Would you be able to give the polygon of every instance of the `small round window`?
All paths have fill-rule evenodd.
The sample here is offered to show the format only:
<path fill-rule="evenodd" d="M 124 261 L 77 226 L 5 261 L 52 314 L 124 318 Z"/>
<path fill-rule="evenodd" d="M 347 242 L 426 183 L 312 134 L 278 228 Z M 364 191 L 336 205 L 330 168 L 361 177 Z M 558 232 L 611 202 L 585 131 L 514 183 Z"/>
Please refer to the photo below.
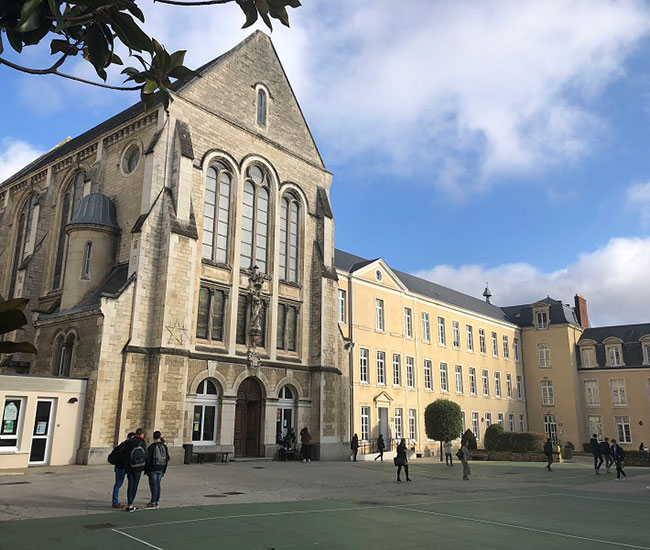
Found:
<path fill-rule="evenodd" d="M 376 270 L 375 274 L 377 282 L 378 281 L 382 281 L 383 277 L 382 272 L 380 270 Z"/>
<path fill-rule="evenodd" d="M 123 156 L 122 163 L 122 169 L 125 174 L 129 174 L 133 172 L 137 167 L 139 163 L 140 157 L 140 147 L 136 144 L 131 144 L 126 150 Z"/>

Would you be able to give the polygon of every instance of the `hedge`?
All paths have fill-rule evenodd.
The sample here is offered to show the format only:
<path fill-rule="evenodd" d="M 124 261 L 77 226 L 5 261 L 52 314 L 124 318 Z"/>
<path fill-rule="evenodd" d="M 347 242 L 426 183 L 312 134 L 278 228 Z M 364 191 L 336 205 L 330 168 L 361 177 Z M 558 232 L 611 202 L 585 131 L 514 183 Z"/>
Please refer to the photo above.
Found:
<path fill-rule="evenodd" d="M 491 424 L 486 430 L 484 436 L 484 443 L 486 451 L 501 451 L 501 440 L 504 435 L 504 431 L 502 427 L 498 424 Z"/>
<path fill-rule="evenodd" d="M 546 436 L 542 434 L 527 432 L 505 432 L 501 426 L 497 424 L 492 424 L 486 429 L 485 436 L 485 446 L 486 450 L 496 452 L 542 452 L 544 444 L 546 440 Z"/>

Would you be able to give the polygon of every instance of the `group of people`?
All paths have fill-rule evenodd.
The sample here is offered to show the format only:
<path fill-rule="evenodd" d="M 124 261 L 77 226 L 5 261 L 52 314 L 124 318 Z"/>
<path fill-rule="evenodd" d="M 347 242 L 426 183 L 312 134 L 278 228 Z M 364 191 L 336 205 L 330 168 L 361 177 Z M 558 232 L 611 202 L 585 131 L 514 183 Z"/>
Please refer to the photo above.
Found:
<path fill-rule="evenodd" d="M 160 431 L 154 431 L 153 440 L 148 447 L 145 441 L 143 428 L 138 428 L 136 432 L 132 432 L 127 435 L 127 439 L 114 448 L 108 457 L 108 462 L 114 465 L 115 479 L 112 497 L 112 509 L 124 509 L 129 512 L 133 512 L 137 509 L 134 504 L 141 476 L 143 472 L 148 476 L 151 495 L 147 508 L 158 508 L 160 499 L 161 487 L 161 479 L 165 475 L 169 461 L 169 452 Z M 127 502 L 126 506 L 119 501 L 119 492 L 124 482 L 125 476 L 127 480 Z"/>
<path fill-rule="evenodd" d="M 625 452 L 621 446 L 615 440 L 611 440 L 611 445 L 607 436 L 600 442 L 597 434 L 593 434 L 590 440 L 590 446 L 594 461 L 595 474 L 600 475 L 600 468 L 605 462 L 606 473 L 610 473 L 610 467 L 614 464 L 616 468 L 617 480 L 626 479 L 626 475 L 624 471 L 624 466 Z"/>
<path fill-rule="evenodd" d="M 281 432 L 278 433 L 277 442 L 280 447 L 279 452 L 280 460 L 285 461 L 289 460 L 289 456 L 295 456 L 297 444 L 297 437 L 294 428 L 289 428 L 284 436 L 283 436 Z M 306 426 L 299 433 L 301 445 L 300 448 L 300 459 L 304 462 L 311 463 L 311 442 L 312 438 Z"/>

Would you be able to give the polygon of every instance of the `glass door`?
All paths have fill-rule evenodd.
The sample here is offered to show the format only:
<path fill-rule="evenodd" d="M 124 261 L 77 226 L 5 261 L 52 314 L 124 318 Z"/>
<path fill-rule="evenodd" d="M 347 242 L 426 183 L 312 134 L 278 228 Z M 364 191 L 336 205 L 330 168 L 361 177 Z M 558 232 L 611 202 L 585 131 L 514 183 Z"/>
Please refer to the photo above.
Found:
<path fill-rule="evenodd" d="M 54 399 L 39 399 L 37 403 L 30 455 L 29 464 L 47 464 L 49 459 L 49 454 L 51 439 L 53 428 L 52 423 L 53 419 L 54 403 Z"/>

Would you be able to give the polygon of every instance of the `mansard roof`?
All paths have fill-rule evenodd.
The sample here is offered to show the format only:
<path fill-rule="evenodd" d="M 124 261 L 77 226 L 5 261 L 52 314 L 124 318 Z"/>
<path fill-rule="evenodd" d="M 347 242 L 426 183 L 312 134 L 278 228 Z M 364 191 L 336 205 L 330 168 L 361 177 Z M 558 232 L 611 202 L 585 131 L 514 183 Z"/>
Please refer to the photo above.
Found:
<path fill-rule="evenodd" d="M 608 337 L 614 337 L 619 339 L 626 343 L 632 343 L 639 342 L 640 338 L 650 335 L 650 322 L 643 324 L 639 324 L 619 325 L 589 328 L 585 329 L 579 340 L 579 343 L 585 340 L 591 340 L 599 344 L 603 343 Z"/>
<path fill-rule="evenodd" d="M 551 298 L 547 297 L 529 304 L 525 304 L 510 306 L 504 306 L 502 309 L 512 322 L 522 327 L 533 326 L 533 307 L 539 304 L 545 304 L 549 306 L 549 320 L 550 324 L 569 324 L 580 325 L 573 307 Z"/>

